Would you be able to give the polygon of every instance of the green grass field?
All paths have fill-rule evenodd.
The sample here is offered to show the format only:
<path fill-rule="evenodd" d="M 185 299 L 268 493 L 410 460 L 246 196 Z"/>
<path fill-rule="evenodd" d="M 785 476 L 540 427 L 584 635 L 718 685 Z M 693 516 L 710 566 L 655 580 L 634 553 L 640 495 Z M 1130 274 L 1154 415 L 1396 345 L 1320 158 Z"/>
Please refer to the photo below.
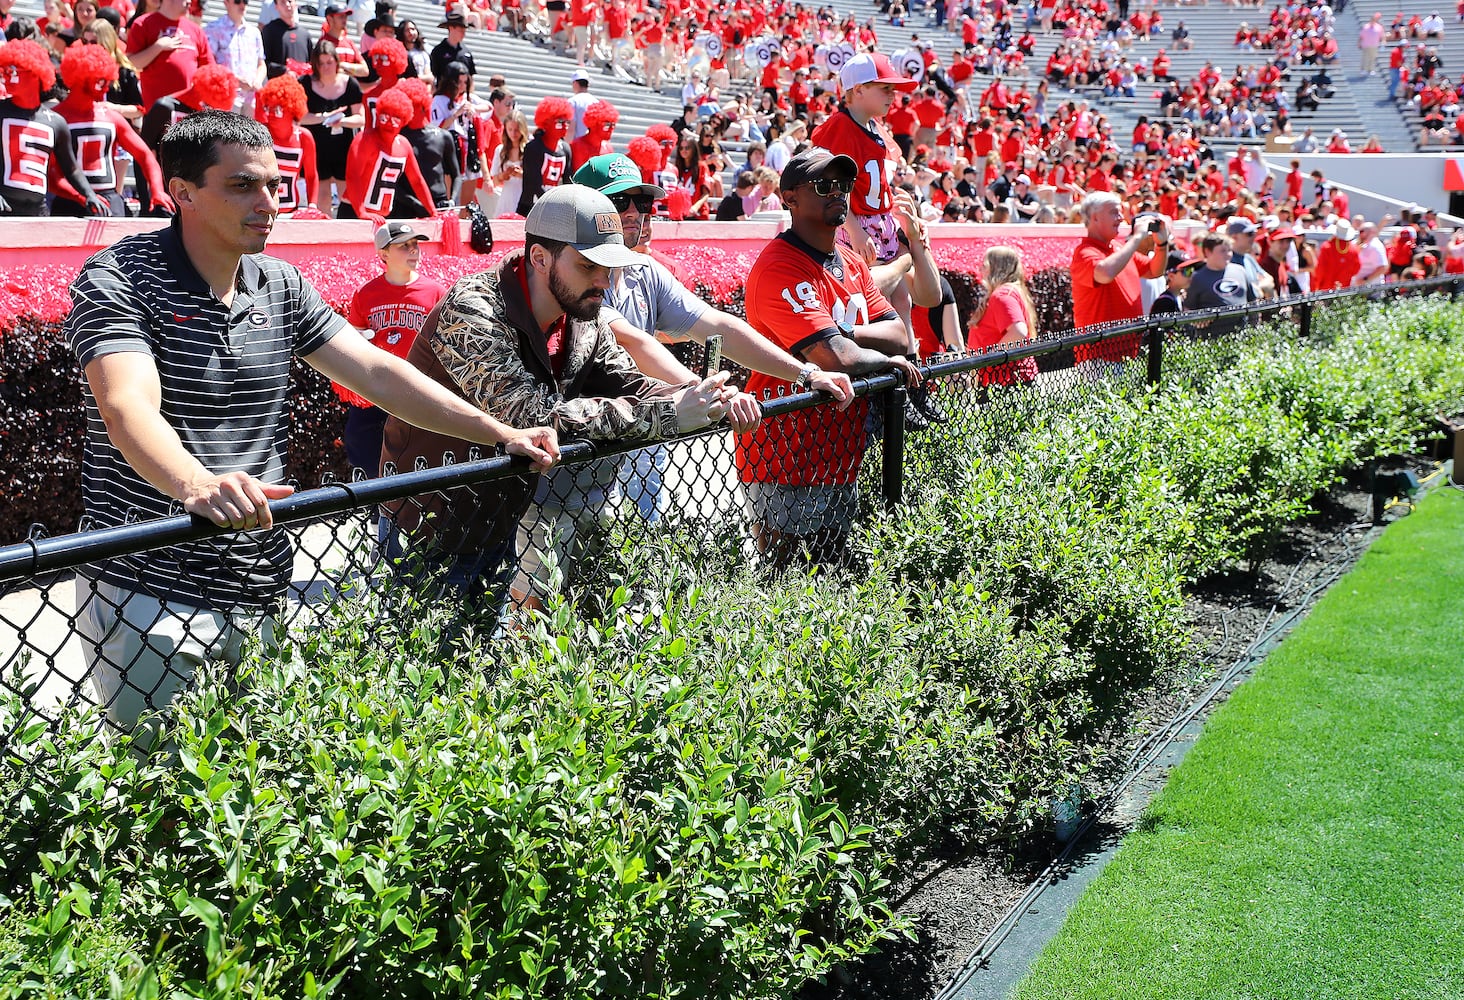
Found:
<path fill-rule="evenodd" d="M 1446 489 L 1429 496 L 1416 512 L 1389 527 L 1353 571 L 1334 586 L 1303 623 L 1213 717 L 1136 832 L 1080 903 L 1014 994 L 1020 1000 L 1043 998 L 1206 998 L 1464 998 L 1464 494 Z"/>

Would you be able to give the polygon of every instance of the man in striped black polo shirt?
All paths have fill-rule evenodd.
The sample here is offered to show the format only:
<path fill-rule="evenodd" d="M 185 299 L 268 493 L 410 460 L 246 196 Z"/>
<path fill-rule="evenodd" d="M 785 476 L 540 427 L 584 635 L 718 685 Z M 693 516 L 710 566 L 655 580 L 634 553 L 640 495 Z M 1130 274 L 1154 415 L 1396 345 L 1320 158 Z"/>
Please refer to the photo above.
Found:
<path fill-rule="evenodd" d="M 284 484 L 289 376 L 292 354 L 410 423 L 477 443 L 500 444 L 546 468 L 558 453 L 553 429 L 515 430 L 441 387 L 407 363 L 372 346 L 329 308 L 293 266 L 262 254 L 278 210 L 279 173 L 268 131 L 250 118 L 208 110 L 188 117 L 169 129 L 159 150 L 164 179 L 179 211 L 169 228 L 123 239 L 90 259 L 70 289 L 74 306 L 64 329 L 85 373 L 87 434 L 82 474 L 86 515 L 99 527 L 168 515 L 173 502 L 222 526 L 248 531 L 101 563 L 78 583 L 78 622 L 99 699 L 114 720 L 130 726 L 143 711 L 164 706 L 199 664 L 219 657 L 236 664 L 245 638 L 265 628 L 289 581 L 293 554 L 284 531 L 273 526 L 267 501 L 291 494 Z"/>

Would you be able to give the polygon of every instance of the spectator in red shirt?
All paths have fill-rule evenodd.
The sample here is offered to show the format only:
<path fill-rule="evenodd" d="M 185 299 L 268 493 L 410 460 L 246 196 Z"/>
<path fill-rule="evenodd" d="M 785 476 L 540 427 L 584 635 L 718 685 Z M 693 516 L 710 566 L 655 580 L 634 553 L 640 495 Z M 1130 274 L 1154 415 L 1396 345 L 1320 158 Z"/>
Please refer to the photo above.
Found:
<path fill-rule="evenodd" d="M 595 0 L 571 0 L 570 16 L 571 34 L 571 47 L 575 50 L 578 65 L 585 66 L 590 52 L 592 37 L 592 29 L 599 11 Z"/>
<path fill-rule="evenodd" d="M 1360 255 L 1354 243 L 1357 233 L 1347 221 L 1341 220 L 1336 225 L 1333 239 L 1327 241 L 1318 249 L 1316 265 L 1311 283 L 1311 292 L 1326 291 L 1349 287 L 1361 266 Z"/>
<path fill-rule="evenodd" d="M 1161 226 L 1154 232 L 1143 226 L 1135 227 L 1125 241 L 1118 242 L 1123 221 L 1120 198 L 1108 192 L 1093 192 L 1084 197 L 1078 208 L 1088 234 L 1075 250 L 1070 267 L 1075 328 L 1080 331 L 1089 326 L 1139 319 L 1143 314 L 1140 279 L 1162 276 L 1170 237 Z M 1126 335 L 1093 345 L 1080 345 L 1075 352 L 1078 362 L 1097 361 L 1118 364 L 1138 354 L 1139 335 Z"/>
<path fill-rule="evenodd" d="M 937 138 L 938 127 L 946 115 L 946 108 L 944 102 L 938 98 L 934 86 L 925 88 L 921 96 L 910 104 L 910 109 L 917 121 L 917 129 L 915 135 L 915 143 L 933 146 Z"/>
<path fill-rule="evenodd" d="M 213 63 L 213 58 L 205 33 L 199 25 L 186 17 L 187 0 L 161 0 L 159 9 L 138 18 L 128 31 L 128 58 L 138 73 L 144 111 L 150 108 L 161 97 L 179 94 L 189 89 L 198 68 Z"/>
<path fill-rule="evenodd" d="M 377 229 L 374 242 L 385 271 L 358 289 L 352 298 L 347 321 L 369 338 L 374 346 L 404 359 L 431 309 L 446 297 L 448 289 L 437 281 L 419 276 L 418 269 L 424 236 L 405 221 L 390 221 Z M 383 432 L 388 413 L 347 388 L 333 383 L 334 392 L 348 405 L 343 440 L 349 462 L 369 475 L 376 475 L 380 466 Z"/>

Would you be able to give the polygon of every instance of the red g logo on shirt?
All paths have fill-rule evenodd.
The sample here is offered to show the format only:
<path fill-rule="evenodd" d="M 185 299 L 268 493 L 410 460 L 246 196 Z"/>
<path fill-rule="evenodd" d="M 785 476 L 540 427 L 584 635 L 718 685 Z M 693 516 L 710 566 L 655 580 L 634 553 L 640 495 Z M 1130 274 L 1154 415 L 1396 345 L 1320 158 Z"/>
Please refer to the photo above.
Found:
<path fill-rule="evenodd" d="M 49 125 L 12 118 L 3 120 L 4 185 L 44 196 L 47 190 L 47 171 L 54 147 L 54 131 Z"/>
<path fill-rule="evenodd" d="M 371 174 L 371 178 L 362 208 L 383 214 L 390 213 L 394 197 L 397 181 L 404 170 L 406 162 L 405 157 L 391 156 L 385 153 L 380 153 Z"/>

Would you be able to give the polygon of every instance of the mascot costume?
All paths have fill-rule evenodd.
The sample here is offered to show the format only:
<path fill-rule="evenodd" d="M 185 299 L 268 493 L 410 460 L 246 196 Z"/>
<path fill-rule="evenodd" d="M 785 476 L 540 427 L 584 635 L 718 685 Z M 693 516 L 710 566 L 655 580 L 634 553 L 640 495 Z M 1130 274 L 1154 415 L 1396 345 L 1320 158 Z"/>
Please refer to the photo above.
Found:
<path fill-rule="evenodd" d="M 95 44 L 74 44 L 68 48 L 61 62 L 61 77 L 70 94 L 54 108 L 68 123 L 73 155 L 96 196 L 107 201 L 112 215 L 125 218 L 127 211 L 121 191 L 122 181 L 114 162 L 119 148 L 133 158 L 139 175 L 144 177 L 150 200 L 146 208 L 154 212 L 171 214 L 175 209 L 171 197 L 166 193 L 157 159 L 125 117 L 106 103 L 107 93 L 118 76 L 119 66 L 108 51 Z M 89 214 L 87 204 L 58 173 L 53 160 L 51 177 L 55 196 L 51 208 L 52 215 L 77 217 Z"/>
<path fill-rule="evenodd" d="M 282 216 L 314 206 L 318 192 L 318 178 L 314 138 L 310 132 L 299 124 L 307 109 L 307 98 L 303 88 L 296 78 L 285 75 L 270 80 L 256 94 L 255 104 L 256 114 L 270 131 L 274 151 L 281 176 L 279 192 L 279 210 Z"/>
<path fill-rule="evenodd" d="M 618 110 L 608 101 L 600 100 L 586 109 L 583 120 L 587 130 L 583 136 L 571 142 L 571 174 L 596 155 L 615 153 L 611 141 L 614 130 L 619 118 Z"/>
<path fill-rule="evenodd" d="M 566 98 L 546 97 L 537 106 L 534 117 L 536 131 L 524 148 L 522 192 L 516 211 L 518 215 L 526 217 L 531 207 L 544 192 L 560 185 L 568 177 L 571 153 L 566 137 L 570 132 L 573 122 L 572 106 Z"/>
<path fill-rule="evenodd" d="M 399 177 L 406 176 L 420 204 L 431 205 L 433 200 L 411 145 L 400 133 L 413 119 L 412 100 L 399 89 L 394 88 L 379 95 L 373 128 L 364 129 L 352 140 L 347 161 L 346 190 L 339 207 L 337 218 L 370 218 L 378 225 L 393 211 Z"/>
<path fill-rule="evenodd" d="M 42 96 L 55 85 L 55 71 L 45 50 L 35 42 L 23 38 L 0 45 L 0 84 L 6 95 L 0 102 L 0 216 L 45 216 L 49 178 L 58 176 L 66 181 L 89 215 L 110 215 L 109 202 L 94 192 L 75 158 L 68 123 L 58 112 L 42 106 Z"/>

